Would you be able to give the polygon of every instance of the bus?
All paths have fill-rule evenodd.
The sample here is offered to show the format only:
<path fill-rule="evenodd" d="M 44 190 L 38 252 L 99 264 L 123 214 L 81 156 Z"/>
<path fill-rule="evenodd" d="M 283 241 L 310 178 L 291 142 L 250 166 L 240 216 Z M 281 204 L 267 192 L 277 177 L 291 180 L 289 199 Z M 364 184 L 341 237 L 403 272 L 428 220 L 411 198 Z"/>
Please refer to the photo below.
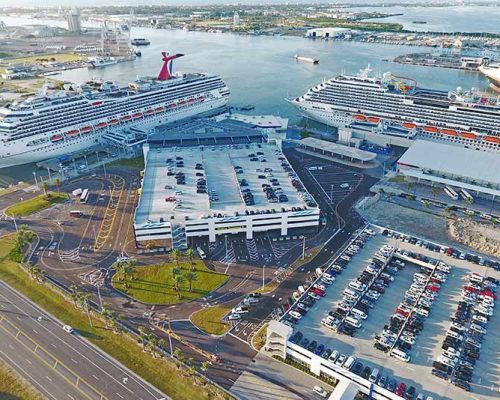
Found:
<path fill-rule="evenodd" d="M 471 203 L 474 201 L 473 195 L 472 197 L 465 189 L 461 189 L 460 192 L 460 194 L 465 201 Z"/>
<path fill-rule="evenodd" d="M 85 204 L 88 200 L 89 195 L 89 191 L 88 189 L 84 189 L 80 197 L 80 203 L 81 203 Z"/>
<path fill-rule="evenodd" d="M 444 190 L 446 194 L 454 200 L 458 200 L 459 198 L 459 197 L 456 191 L 452 188 L 448 186 L 445 186 Z"/>
<path fill-rule="evenodd" d="M 199 247 L 197 247 L 197 251 L 201 259 L 205 259 L 206 257 L 206 255 L 204 251 Z"/>
<path fill-rule="evenodd" d="M 82 216 L 84 214 L 81 211 L 77 210 L 71 210 L 70 212 L 70 216 L 73 217 L 78 217 L 78 218 Z"/>

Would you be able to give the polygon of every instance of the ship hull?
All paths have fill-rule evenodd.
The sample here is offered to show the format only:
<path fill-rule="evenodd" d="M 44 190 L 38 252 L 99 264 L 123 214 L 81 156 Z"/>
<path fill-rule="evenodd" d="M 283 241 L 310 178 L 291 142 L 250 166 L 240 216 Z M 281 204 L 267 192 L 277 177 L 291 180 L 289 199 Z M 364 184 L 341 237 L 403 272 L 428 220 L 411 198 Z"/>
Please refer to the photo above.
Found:
<path fill-rule="evenodd" d="M 47 143 L 36 146 L 28 146 L 24 143 L 17 143 L 14 145 L 5 146 L 0 155 L 0 169 L 2 168 L 31 163 L 64 156 L 83 150 L 103 142 L 106 129 L 99 130 L 70 139 L 66 138 L 56 143 Z M 163 115 L 157 116 L 145 117 L 139 120 L 107 129 L 117 130 L 134 126 L 147 128 L 162 124 L 165 124 L 191 117 L 221 108 L 227 105 L 228 97 L 226 96 L 206 100 L 205 102 L 178 110 L 168 112 Z M 59 133 L 55 131 L 49 134 L 50 135 Z"/>

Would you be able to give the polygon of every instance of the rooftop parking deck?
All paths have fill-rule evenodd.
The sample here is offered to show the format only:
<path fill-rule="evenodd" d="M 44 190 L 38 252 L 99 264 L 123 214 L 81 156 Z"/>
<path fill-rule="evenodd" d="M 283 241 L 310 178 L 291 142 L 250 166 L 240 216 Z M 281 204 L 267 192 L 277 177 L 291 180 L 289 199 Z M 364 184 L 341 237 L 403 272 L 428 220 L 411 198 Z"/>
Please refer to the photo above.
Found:
<path fill-rule="evenodd" d="M 136 212 L 135 223 L 160 222 L 172 220 L 180 221 L 212 217 L 245 215 L 247 213 L 267 213 L 289 211 L 299 211 L 306 208 L 317 208 L 316 204 L 305 190 L 279 148 L 270 144 L 247 144 L 242 145 L 151 148 L 146 151 L 146 169 L 142 187 L 141 198 Z"/>

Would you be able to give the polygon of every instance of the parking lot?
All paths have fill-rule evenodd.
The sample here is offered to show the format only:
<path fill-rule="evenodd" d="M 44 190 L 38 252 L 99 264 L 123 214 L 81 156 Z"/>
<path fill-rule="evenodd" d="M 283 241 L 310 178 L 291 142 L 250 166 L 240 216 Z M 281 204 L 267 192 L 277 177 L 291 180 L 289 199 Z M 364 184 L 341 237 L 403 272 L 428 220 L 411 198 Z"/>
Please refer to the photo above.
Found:
<path fill-rule="evenodd" d="M 414 386 L 417 393 L 421 392 L 436 399 L 492 399 L 499 397 L 500 355 L 500 341 L 495 333 L 500 327 L 500 318 L 495 314 L 488 323 L 487 330 L 480 353 L 480 358 L 475 365 L 470 394 L 443 380 L 434 377 L 431 373 L 433 361 L 438 359 L 446 333 L 461 297 L 462 287 L 467 283 L 466 276 L 471 270 L 500 279 L 500 273 L 492 269 L 426 249 L 409 243 L 398 241 L 378 234 L 367 242 L 365 246 L 350 261 L 342 273 L 336 276 L 336 280 L 326 291 L 326 296 L 319 300 L 300 320 L 293 328 L 302 332 L 305 337 L 332 350 L 337 350 L 346 356 L 355 355 L 362 364 L 371 368 L 377 367 L 381 370 L 381 374 L 393 377 L 399 382 L 405 382 L 407 387 Z M 374 336 L 379 334 L 388 322 L 413 280 L 413 274 L 419 271 L 419 266 L 409 264 L 396 274 L 394 279 L 370 311 L 367 319 L 362 321 L 362 327 L 351 337 L 338 333 L 322 325 L 321 322 L 342 298 L 344 288 L 348 287 L 349 282 L 357 277 L 370 262 L 374 253 L 385 244 L 416 252 L 452 265 L 451 271 L 430 311 L 430 315 L 424 319 L 424 327 L 416 339 L 411 351 L 411 362 L 407 363 L 397 360 L 374 348 Z"/>
<path fill-rule="evenodd" d="M 358 186 L 362 179 L 362 174 L 351 170 L 337 166 L 318 163 L 318 164 L 308 166 L 307 171 L 308 173 L 326 198 L 334 205 L 344 198 Z"/>

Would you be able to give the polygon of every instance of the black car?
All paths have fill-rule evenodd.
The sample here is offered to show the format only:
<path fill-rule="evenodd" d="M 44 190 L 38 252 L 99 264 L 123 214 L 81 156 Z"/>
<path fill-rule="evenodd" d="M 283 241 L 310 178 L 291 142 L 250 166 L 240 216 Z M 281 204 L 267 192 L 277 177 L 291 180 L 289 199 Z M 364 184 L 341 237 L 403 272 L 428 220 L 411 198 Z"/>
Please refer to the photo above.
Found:
<path fill-rule="evenodd" d="M 436 369 L 432 369 L 432 375 L 433 375 L 437 377 L 442 379 L 447 380 L 449 379 L 449 375 L 446 373 L 440 370 Z"/>
<path fill-rule="evenodd" d="M 468 392 L 470 391 L 470 385 L 469 383 L 459 379 L 452 379 L 452 384 Z"/>
<path fill-rule="evenodd" d="M 363 379 L 368 379 L 371 374 L 371 368 L 367 366 L 362 370 L 361 375 L 361 377 L 365 378 Z"/>
<path fill-rule="evenodd" d="M 316 349 L 317 345 L 317 342 L 316 341 L 312 341 L 307 348 L 307 350 L 308 350 L 312 352 Z"/>
<path fill-rule="evenodd" d="M 395 391 L 397 386 L 397 382 L 394 378 L 390 378 L 388 381 L 386 388 L 390 391 L 393 392 Z"/>
<path fill-rule="evenodd" d="M 415 387 L 411 386 L 410 386 L 406 392 L 405 397 L 408 400 L 414 400 L 416 394 L 416 390 Z"/>
<path fill-rule="evenodd" d="M 303 334 L 299 331 L 297 331 L 291 338 L 290 340 L 291 342 L 296 344 L 300 342 L 303 336 Z"/>
<path fill-rule="evenodd" d="M 355 363 L 351 370 L 354 374 L 360 375 L 363 369 L 363 364 L 360 362 L 355 362 Z"/>
<path fill-rule="evenodd" d="M 385 387 L 388 382 L 388 377 L 384 375 L 382 376 L 381 376 L 377 384 L 379 384 L 377 385 L 383 388 L 385 388 Z"/>

